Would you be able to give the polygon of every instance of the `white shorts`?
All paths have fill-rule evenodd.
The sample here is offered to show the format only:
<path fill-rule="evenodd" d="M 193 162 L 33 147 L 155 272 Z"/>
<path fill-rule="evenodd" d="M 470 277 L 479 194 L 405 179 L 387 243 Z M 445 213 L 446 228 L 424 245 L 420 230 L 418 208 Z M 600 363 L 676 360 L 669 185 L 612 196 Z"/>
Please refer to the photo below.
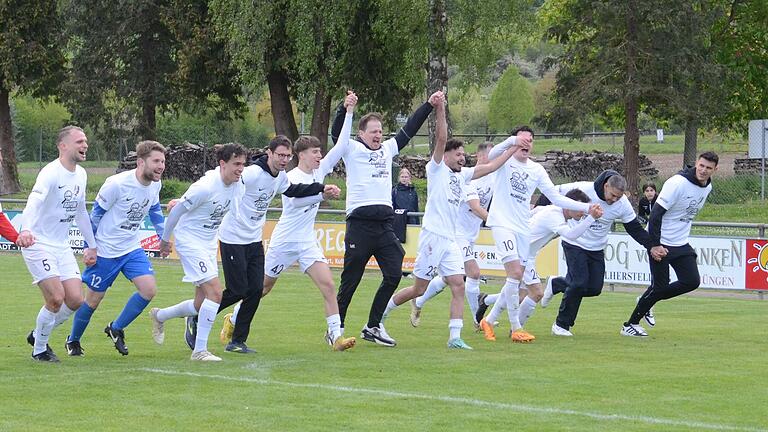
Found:
<path fill-rule="evenodd" d="M 529 235 L 527 234 L 516 232 L 510 229 L 502 227 L 494 226 L 491 229 L 497 251 L 503 264 L 517 260 L 524 261 L 524 257 L 528 257 L 530 245 Z"/>
<path fill-rule="evenodd" d="M 525 264 L 525 269 L 523 277 L 523 283 L 526 285 L 532 285 L 541 283 L 539 276 L 535 269 L 535 259 L 530 259 L 525 261 L 524 266 Z"/>
<path fill-rule="evenodd" d="M 71 247 L 59 248 L 54 248 L 37 244 L 27 248 L 22 248 L 22 254 L 28 269 L 33 278 L 33 285 L 48 278 L 57 277 L 62 281 L 81 278 L 80 269 Z"/>
<path fill-rule="evenodd" d="M 466 264 L 467 261 L 476 261 L 474 249 L 475 242 L 463 237 L 457 237 L 456 242 L 461 252 L 463 260 Z"/>
<path fill-rule="evenodd" d="M 270 243 L 265 258 L 265 275 L 274 279 L 278 278 L 281 272 L 298 261 L 299 266 L 301 271 L 304 272 L 316 262 L 328 263 L 317 241 L 311 242 L 290 242 Z"/>
<path fill-rule="evenodd" d="M 424 280 L 431 280 L 434 276 L 438 274 L 444 277 L 460 274 L 464 275 L 463 257 L 458 245 L 455 240 L 432 233 L 429 231 L 422 229 L 419 238 L 418 251 L 414 266 L 413 274 L 417 277 Z"/>
<path fill-rule="evenodd" d="M 218 277 L 218 264 L 216 258 L 216 250 L 210 252 L 198 250 L 181 250 L 177 249 L 184 273 L 183 282 L 189 282 L 197 286 Z"/>

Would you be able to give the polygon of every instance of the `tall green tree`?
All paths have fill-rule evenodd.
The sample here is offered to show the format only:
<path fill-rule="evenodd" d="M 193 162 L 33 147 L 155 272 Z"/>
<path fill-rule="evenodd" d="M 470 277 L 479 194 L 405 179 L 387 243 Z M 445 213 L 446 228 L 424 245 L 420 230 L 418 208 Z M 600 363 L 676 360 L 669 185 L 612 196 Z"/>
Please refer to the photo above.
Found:
<path fill-rule="evenodd" d="M 65 61 L 60 34 L 62 26 L 55 2 L 30 2 L 18 0 L 0 0 L 0 160 L 0 194 L 13 193 L 20 191 L 9 101 L 11 92 L 27 93 L 37 97 L 44 97 L 52 95 L 63 78 Z"/>
<path fill-rule="evenodd" d="M 411 100 L 423 84 L 423 59 L 424 25 L 418 26 L 411 17 L 425 15 L 423 5 L 403 0 L 329 0 L 265 0 L 254 3 L 248 0 L 212 0 L 211 5 L 217 27 L 227 41 L 228 47 L 245 83 L 252 87 L 268 84 L 276 133 L 293 138 L 299 136 L 291 102 L 296 100 L 302 111 L 312 109 L 311 133 L 326 143 L 332 98 L 340 99 L 347 89 L 353 89 L 359 94 L 364 107 L 381 110 L 394 114 L 408 109 Z"/>
<path fill-rule="evenodd" d="M 547 2 L 541 14 L 547 24 L 547 34 L 565 47 L 563 53 L 556 58 L 557 72 L 555 94 L 557 105 L 550 119 L 576 130 L 584 130 L 593 115 L 608 115 L 617 108 L 622 114 L 625 132 L 624 139 L 624 173 L 628 182 L 628 190 L 636 201 L 639 190 L 639 176 L 638 172 L 639 152 L 638 114 L 643 104 L 656 100 L 658 86 L 653 73 L 656 53 L 653 49 L 654 16 L 664 13 L 668 2 L 660 0 L 632 1 L 591 0 L 567 0 L 559 2 Z"/>
<path fill-rule="evenodd" d="M 239 82 L 225 50 L 213 33 L 206 0 L 95 0 L 88 2 L 68 1 L 66 10 L 72 55 L 72 73 L 63 97 L 74 118 L 83 123 L 103 131 L 123 130 L 144 139 L 155 139 L 156 117 L 159 110 L 212 110 L 224 117 L 242 112 L 244 105 L 240 97 Z"/>
<path fill-rule="evenodd" d="M 492 93 L 488 109 L 488 123 L 492 132 L 503 133 L 510 133 L 515 127 L 530 123 L 534 115 L 535 110 L 531 86 L 525 78 L 519 74 L 518 69 L 510 65 L 501 77 Z"/>

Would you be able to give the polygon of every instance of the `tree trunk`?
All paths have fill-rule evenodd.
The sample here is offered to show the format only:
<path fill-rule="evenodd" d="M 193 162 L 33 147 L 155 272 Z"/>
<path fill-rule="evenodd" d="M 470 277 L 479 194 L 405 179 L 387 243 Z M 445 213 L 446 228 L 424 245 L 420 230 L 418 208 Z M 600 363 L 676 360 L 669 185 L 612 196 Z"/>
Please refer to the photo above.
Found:
<path fill-rule="evenodd" d="M 324 86 L 318 85 L 315 95 L 313 110 L 313 114 L 311 123 L 310 134 L 320 140 L 322 150 L 323 154 L 327 154 L 328 146 L 327 147 L 331 102 L 330 94 Z"/>
<path fill-rule="evenodd" d="M 627 82 L 624 99 L 625 105 L 624 164 L 624 172 L 627 183 L 627 190 L 630 194 L 630 199 L 635 205 L 639 198 L 639 155 L 638 102 L 637 97 L 634 93 L 637 77 L 637 45 L 638 35 L 636 3 L 629 1 L 626 21 L 627 25 L 627 39 L 626 64 Z"/>
<path fill-rule="evenodd" d="M 288 89 L 288 81 L 286 76 L 283 72 L 272 70 L 267 75 L 267 81 L 269 89 L 271 107 L 276 134 L 288 137 L 292 142 L 296 140 L 299 134 L 295 119 Z"/>
<path fill-rule="evenodd" d="M 692 166 L 695 164 L 697 153 L 697 138 L 698 124 L 696 120 L 692 118 L 686 120 L 685 129 L 685 139 L 683 159 L 683 169 L 687 166 Z"/>
<path fill-rule="evenodd" d="M 18 178 L 17 163 L 15 152 L 15 144 L 13 138 L 9 99 L 9 91 L 5 88 L 0 80 L 0 156 L 1 164 L 0 171 L 0 195 L 15 193 L 20 191 L 20 186 Z"/>
<path fill-rule="evenodd" d="M 142 114 L 140 124 L 138 129 L 139 135 L 142 140 L 156 140 L 156 105 L 152 97 L 149 97 L 142 102 Z"/>
<path fill-rule="evenodd" d="M 430 15 L 428 27 L 429 41 L 429 57 L 427 67 L 428 76 L 427 85 L 427 96 L 439 90 L 443 90 L 447 94 L 448 75 L 447 64 L 447 58 L 448 52 L 446 30 L 447 25 L 446 0 L 430 0 Z M 430 154 L 434 147 L 435 132 L 436 122 L 434 116 L 430 116 L 428 120 L 429 146 Z M 446 108 L 446 116 L 448 120 L 449 136 L 450 136 L 451 125 L 447 105 Z"/>

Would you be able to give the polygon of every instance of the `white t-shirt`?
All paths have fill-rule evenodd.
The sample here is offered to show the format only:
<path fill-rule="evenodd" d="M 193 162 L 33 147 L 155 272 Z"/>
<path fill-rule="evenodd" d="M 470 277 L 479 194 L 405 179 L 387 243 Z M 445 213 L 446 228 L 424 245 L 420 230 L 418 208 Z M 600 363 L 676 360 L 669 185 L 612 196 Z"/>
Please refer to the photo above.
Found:
<path fill-rule="evenodd" d="M 527 232 L 529 225 L 531 197 L 537 188 L 557 206 L 564 208 L 588 212 L 589 207 L 587 203 L 576 202 L 561 195 L 555 187 L 545 169 L 539 164 L 527 158 L 525 162 L 520 162 L 513 156 L 496 171 L 496 179 L 494 191 L 494 199 L 489 212 L 487 225 L 503 227 L 521 233 Z M 489 160 L 499 156 L 516 141 L 511 137 L 498 145 L 492 148 L 489 154 Z"/>
<path fill-rule="evenodd" d="M 34 214 L 30 214 L 25 210 L 23 217 L 23 230 L 29 230 L 36 237 L 36 243 L 44 246 L 70 248 L 69 235 L 70 226 L 75 219 L 79 205 L 85 206 L 85 200 L 87 180 L 87 173 L 81 166 L 76 165 L 75 171 L 68 171 L 57 158 L 45 166 L 38 175 L 28 200 L 37 200 L 40 204 Z"/>
<path fill-rule="evenodd" d="M 141 247 L 138 231 L 142 225 L 152 206 L 159 203 L 160 181 L 153 182 L 146 186 L 140 183 L 136 177 L 136 169 L 109 176 L 100 189 L 96 198 L 96 203 L 106 211 L 99 224 L 95 235 L 99 246 L 98 255 L 108 258 L 118 257 Z"/>
<path fill-rule="evenodd" d="M 464 238 L 471 242 L 475 241 L 479 233 L 483 220 L 472 212 L 469 206 L 468 202 L 474 199 L 478 200 L 481 207 L 487 209 L 493 195 L 493 187 L 495 180 L 495 171 L 485 176 L 470 181 L 467 187 L 467 193 L 466 200 L 460 205 L 457 232 L 457 236 Z"/>
<path fill-rule="evenodd" d="M 442 160 L 438 164 L 431 158 L 426 165 L 427 183 L 427 200 L 422 225 L 423 229 L 439 235 L 453 239 L 456 237 L 458 216 L 459 209 L 462 203 L 466 201 L 468 184 L 474 174 L 474 168 L 466 168 L 458 172 L 451 170 Z"/>
<path fill-rule="evenodd" d="M 553 205 L 538 207 L 532 210 L 532 216 L 530 222 L 530 237 L 529 258 L 534 259 L 542 248 L 543 248 L 552 240 L 558 236 L 574 239 L 582 235 L 595 220 L 591 215 L 587 215 L 573 226 L 569 226 L 563 213 L 563 209 Z"/>
<path fill-rule="evenodd" d="M 677 174 L 668 179 L 664 184 L 655 203 L 667 209 L 662 218 L 661 233 L 661 244 L 669 246 L 681 246 L 687 244 L 693 220 L 704 205 L 707 198 L 712 189 L 711 183 L 705 187 L 695 185 L 681 175 Z"/>
<path fill-rule="evenodd" d="M 338 146 L 345 164 L 347 180 L 346 207 L 346 215 L 351 214 L 355 208 L 372 205 L 384 205 L 392 207 L 391 191 L 392 187 L 391 174 L 392 160 L 399 152 L 396 139 L 392 138 L 382 142 L 380 148 L 375 150 L 371 149 L 362 143 L 348 138 L 349 134 L 342 132 L 334 148 Z M 346 116 L 351 118 L 352 114 L 347 112 Z"/>
<path fill-rule="evenodd" d="M 229 213 L 225 218 L 219 234 L 220 239 L 223 243 L 244 245 L 262 241 L 263 228 L 266 218 L 267 210 L 271 201 L 277 193 L 283 193 L 291 185 L 285 172 L 281 170 L 275 178 L 260 166 L 256 164 L 247 167 L 243 171 L 241 180 L 244 185 L 244 193 L 236 211 Z"/>
<path fill-rule="evenodd" d="M 579 189 L 588 195 L 591 203 L 596 203 L 600 204 L 603 210 L 603 216 L 590 225 L 589 229 L 581 236 L 577 239 L 573 240 L 563 239 L 564 242 L 574 245 L 586 250 L 595 251 L 603 250 L 607 245 L 610 228 L 614 221 L 618 220 L 622 223 L 628 223 L 637 217 L 627 197 L 623 196 L 616 202 L 610 205 L 606 202 L 598 197 L 594 187 L 594 182 L 585 181 L 565 184 L 558 186 L 561 193 L 566 193 L 574 188 Z M 568 226 L 572 226 L 577 223 L 571 219 Z"/>
<path fill-rule="evenodd" d="M 174 233 L 176 240 L 176 248 L 181 251 L 186 250 L 208 253 L 217 248 L 217 232 L 226 214 L 236 206 L 241 198 L 243 186 L 242 179 L 229 185 L 224 184 L 219 171 L 209 171 L 200 179 L 191 185 L 177 205 L 184 205 L 188 211 L 182 215 L 174 229 Z"/>

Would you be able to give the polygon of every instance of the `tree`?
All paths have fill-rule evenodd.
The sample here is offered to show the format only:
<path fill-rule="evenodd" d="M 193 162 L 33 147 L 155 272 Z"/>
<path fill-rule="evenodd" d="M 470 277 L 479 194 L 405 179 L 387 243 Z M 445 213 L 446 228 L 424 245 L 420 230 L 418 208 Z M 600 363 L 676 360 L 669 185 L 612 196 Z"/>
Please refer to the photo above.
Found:
<path fill-rule="evenodd" d="M 547 4 L 541 14 L 547 24 L 547 34 L 564 45 L 564 52 L 555 58 L 558 68 L 555 94 L 556 108 L 549 118 L 575 130 L 584 130 L 591 121 L 592 115 L 607 115 L 618 108 L 624 118 L 624 171 L 633 200 L 637 200 L 639 189 L 638 163 L 639 159 L 639 132 L 637 124 L 641 104 L 656 101 L 658 83 L 654 81 L 653 66 L 657 52 L 652 49 L 656 22 L 650 18 L 665 12 L 668 2 L 657 0 L 617 2 L 608 0 L 568 0 L 562 2 Z"/>
<path fill-rule="evenodd" d="M 155 139 L 157 110 L 184 110 L 197 111 L 212 110 L 222 117 L 241 114 L 245 106 L 240 97 L 239 84 L 226 52 L 213 34 L 206 0 L 169 0 L 161 1 L 139 0 L 96 0 L 91 2 L 70 1 L 67 5 L 68 33 L 71 38 L 72 74 L 63 97 L 74 118 L 83 123 L 105 131 L 125 130 L 144 139 Z"/>
<path fill-rule="evenodd" d="M 501 77 L 490 99 L 488 121 L 491 131 L 506 133 L 512 131 L 515 127 L 530 123 L 535 111 L 531 87 L 527 80 L 521 76 L 515 67 L 510 65 Z"/>
<path fill-rule="evenodd" d="M 65 61 L 60 36 L 61 20 L 56 7 L 56 2 L 27 2 L 15 0 L 0 0 L 0 190 L 1 194 L 18 192 L 20 188 L 11 119 L 9 98 L 12 91 L 30 94 L 37 97 L 43 97 L 52 95 L 63 78 Z"/>
<path fill-rule="evenodd" d="M 384 110 L 392 115 L 408 110 L 411 101 L 423 84 L 423 58 L 419 58 L 419 49 L 424 46 L 423 25 L 419 29 L 411 17 L 424 15 L 422 4 L 402 0 L 354 0 L 350 1 L 292 0 L 266 0 L 258 2 L 255 8 L 251 0 L 212 0 L 211 5 L 217 27 L 227 40 L 227 47 L 240 71 L 240 75 L 247 86 L 256 87 L 267 81 L 276 133 L 285 135 L 292 139 L 298 136 L 292 105 L 294 99 L 304 111 L 312 107 L 311 133 L 326 143 L 331 101 L 345 94 L 346 89 L 353 89 L 360 95 L 364 108 Z M 393 32 L 392 25 L 396 21 L 398 30 Z"/>

